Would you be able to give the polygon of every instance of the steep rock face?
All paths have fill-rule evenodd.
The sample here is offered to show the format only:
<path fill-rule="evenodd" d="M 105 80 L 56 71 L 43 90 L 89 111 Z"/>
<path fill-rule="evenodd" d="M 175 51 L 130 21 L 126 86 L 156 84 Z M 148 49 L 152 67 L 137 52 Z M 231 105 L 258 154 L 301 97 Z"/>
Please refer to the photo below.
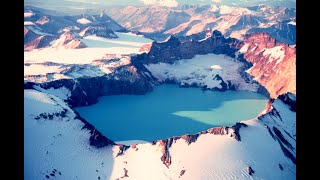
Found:
<path fill-rule="evenodd" d="M 55 37 L 54 36 L 50 36 L 42 34 L 38 34 L 29 29 L 25 26 L 24 27 L 24 50 L 30 50 L 38 48 L 42 48 L 48 46 L 51 41 L 55 39 Z"/>
<path fill-rule="evenodd" d="M 39 35 L 35 34 L 35 33 L 24 26 L 24 43 L 25 45 L 33 41 L 35 41 L 33 40 L 39 37 Z"/>
<path fill-rule="evenodd" d="M 244 44 L 239 51 L 244 53 L 244 58 L 253 65 L 247 72 L 253 76 L 254 76 L 257 81 L 267 89 L 270 94 L 271 98 L 275 98 L 279 95 L 288 92 L 296 93 L 296 48 L 290 47 L 286 44 L 277 41 L 267 33 L 254 33 L 246 36 L 244 40 Z"/>
<path fill-rule="evenodd" d="M 24 44 L 24 50 L 30 50 L 39 48 L 43 48 L 49 46 L 51 41 L 55 39 L 55 37 L 51 36 L 40 36 L 36 38 L 35 39 L 30 41 L 30 42 Z M 27 35 L 28 37 L 28 32 Z M 28 39 L 30 40 L 29 37 Z M 31 34 L 30 36 L 32 36 Z"/>
<path fill-rule="evenodd" d="M 67 31 L 61 35 L 60 36 L 55 42 L 52 46 L 53 47 L 63 47 L 67 49 L 75 49 L 88 47 L 85 44 L 78 39 L 77 39 L 75 34 L 70 31 Z"/>
<path fill-rule="evenodd" d="M 132 57 L 132 62 L 137 61 L 143 63 L 154 63 L 163 62 L 172 64 L 175 61 L 181 59 L 190 59 L 198 54 L 201 55 L 210 53 L 219 54 L 225 54 L 229 56 L 234 57 L 240 42 L 235 39 L 231 38 L 225 38 L 220 32 L 215 30 L 209 37 L 203 40 L 199 40 L 197 41 L 193 40 L 187 41 L 183 37 L 183 43 L 177 38 L 173 36 L 169 36 L 164 42 L 153 42 L 149 53 L 145 53 Z"/>
<path fill-rule="evenodd" d="M 98 24 L 100 25 L 93 25 L 86 28 L 78 34 L 84 37 L 90 35 L 95 35 L 101 37 L 112 39 L 113 38 L 118 38 L 118 37 L 113 31 L 109 29 L 107 25 L 103 24 Z"/>
<path fill-rule="evenodd" d="M 102 96 L 110 95 L 133 94 L 144 94 L 152 90 L 152 83 L 151 79 L 144 78 L 145 75 L 141 72 L 137 70 L 134 66 L 125 66 L 117 69 L 114 73 L 107 75 L 99 77 L 84 78 L 70 79 L 63 79 L 39 84 L 41 88 L 47 89 L 52 88 L 56 89 L 59 88 L 64 87 L 70 90 L 71 94 L 68 100 L 69 104 L 74 107 L 89 105 L 96 103 L 98 98 Z M 28 86 L 28 84 L 25 85 Z"/>
<path fill-rule="evenodd" d="M 267 127 L 268 130 L 273 139 L 278 142 L 285 156 L 289 158 L 292 162 L 292 163 L 296 164 L 296 96 L 291 93 L 287 93 L 279 96 L 278 95 L 278 99 L 271 99 L 267 106 L 266 113 L 258 117 L 258 120 Z"/>

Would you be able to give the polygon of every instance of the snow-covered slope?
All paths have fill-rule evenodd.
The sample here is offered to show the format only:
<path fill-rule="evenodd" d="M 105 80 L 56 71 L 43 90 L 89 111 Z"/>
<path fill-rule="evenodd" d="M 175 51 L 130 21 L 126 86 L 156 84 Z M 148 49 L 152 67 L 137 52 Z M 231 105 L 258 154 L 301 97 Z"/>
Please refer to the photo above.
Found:
<path fill-rule="evenodd" d="M 24 133 L 25 148 L 24 152 L 25 164 L 24 179 L 113 179 L 246 179 L 295 179 L 296 170 L 295 161 L 295 96 L 291 94 L 283 95 L 280 99 L 272 100 L 267 108 L 260 117 L 252 120 L 243 121 L 231 127 L 224 127 L 214 128 L 192 135 L 187 135 L 151 142 L 153 143 L 134 144 L 130 146 L 116 145 L 110 140 L 104 140 L 105 144 L 100 146 L 91 141 L 97 141 L 99 135 L 93 127 L 89 130 L 83 127 L 86 123 L 58 97 L 34 90 L 25 90 Z"/>
<path fill-rule="evenodd" d="M 101 179 L 108 179 L 112 171 L 113 162 L 112 150 L 112 146 L 108 146 L 98 149 L 90 145 L 91 129 L 83 128 L 85 124 L 77 116 L 63 101 L 55 96 L 44 93 L 34 90 L 25 90 L 24 93 L 24 179 L 31 179 L 96 179 L 100 176 Z"/>
<path fill-rule="evenodd" d="M 257 91 L 259 85 L 252 82 L 246 82 L 240 74 L 244 64 L 233 58 L 222 55 L 209 54 L 207 55 L 197 55 L 191 59 L 179 60 L 172 64 L 165 63 L 149 64 L 145 65 L 147 69 L 151 72 L 154 77 L 161 81 L 173 81 L 183 86 L 197 86 L 204 87 L 208 89 L 223 89 L 227 87 L 222 87 L 225 82 L 225 86 L 229 86 L 232 84 L 236 89 L 241 90 L 246 90 Z"/>
<path fill-rule="evenodd" d="M 142 53 L 141 48 L 142 47 L 149 44 L 153 41 L 141 36 L 129 33 L 116 33 L 120 37 L 116 39 L 110 39 L 94 36 L 87 36 L 83 38 L 77 36 L 77 34 L 67 29 L 59 38 L 51 42 L 51 46 L 46 48 L 38 49 L 32 49 L 34 50 L 24 52 L 24 75 L 26 81 L 35 82 L 45 82 L 63 79 L 70 79 L 82 77 L 92 77 L 101 76 L 112 73 L 118 67 L 130 64 L 130 58 L 126 55 L 133 54 L 138 54 Z M 25 41 L 27 41 L 34 38 L 35 34 L 25 28 Z"/>
<path fill-rule="evenodd" d="M 74 49 L 83 48 L 87 47 L 84 43 L 79 40 L 74 33 L 70 31 L 67 31 L 60 35 L 60 37 L 58 39 L 52 42 L 52 47 L 59 48 L 64 47 L 62 48 L 70 49 Z"/>

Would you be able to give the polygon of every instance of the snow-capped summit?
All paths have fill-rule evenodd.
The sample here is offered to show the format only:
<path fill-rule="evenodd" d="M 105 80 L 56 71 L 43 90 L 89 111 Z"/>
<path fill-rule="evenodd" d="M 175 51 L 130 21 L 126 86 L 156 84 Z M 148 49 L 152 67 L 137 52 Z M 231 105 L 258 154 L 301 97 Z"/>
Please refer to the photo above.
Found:
<path fill-rule="evenodd" d="M 69 49 L 75 49 L 88 47 L 85 44 L 78 39 L 77 38 L 78 35 L 71 31 L 67 31 L 60 35 L 60 37 L 56 40 L 54 41 L 52 47 L 59 48 L 59 47 L 63 47 Z"/>

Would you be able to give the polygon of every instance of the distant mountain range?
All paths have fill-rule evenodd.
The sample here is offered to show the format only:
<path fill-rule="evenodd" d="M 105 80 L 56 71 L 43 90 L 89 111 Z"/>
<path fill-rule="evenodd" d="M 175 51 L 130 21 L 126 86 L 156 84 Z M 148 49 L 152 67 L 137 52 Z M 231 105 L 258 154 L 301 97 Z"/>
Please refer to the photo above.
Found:
<path fill-rule="evenodd" d="M 278 40 L 282 41 L 289 44 L 295 44 L 296 40 L 296 12 L 295 8 L 275 7 L 267 5 L 263 5 L 248 7 L 236 7 L 221 5 L 222 6 L 212 5 L 185 5 L 174 8 L 159 6 L 141 6 L 109 7 L 106 9 L 106 13 L 124 27 L 132 31 L 138 31 L 156 40 L 163 40 L 170 35 L 180 36 L 196 34 L 208 29 L 213 30 L 219 30 L 224 36 L 236 38 L 241 40 L 246 33 L 259 32 L 267 32 Z"/>
<path fill-rule="evenodd" d="M 79 32 L 83 36 L 89 35 L 94 35 L 107 38 L 117 38 L 114 32 L 127 32 L 127 30 L 120 25 L 102 11 L 95 14 L 83 14 L 81 15 L 67 16 L 49 15 L 48 10 L 27 6 L 24 10 L 24 49 L 27 50 L 49 46 L 51 41 L 59 39 L 61 40 L 61 35 L 68 31 L 72 31 L 72 36 L 77 36 L 71 38 L 82 38 L 78 34 Z M 86 47 L 83 43 L 73 41 L 72 43 L 76 43 L 76 44 L 65 46 L 66 47 L 73 48 Z M 65 45 L 66 42 L 62 42 L 61 45 Z M 66 38 L 66 35 L 62 36 Z"/>

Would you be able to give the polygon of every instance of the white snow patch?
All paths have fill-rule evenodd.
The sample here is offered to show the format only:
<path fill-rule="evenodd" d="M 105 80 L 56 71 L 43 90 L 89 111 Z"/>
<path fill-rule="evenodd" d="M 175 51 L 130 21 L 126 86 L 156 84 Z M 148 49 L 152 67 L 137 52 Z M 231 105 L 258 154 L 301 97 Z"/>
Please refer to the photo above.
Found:
<path fill-rule="evenodd" d="M 220 7 L 220 14 L 224 15 L 227 14 L 235 14 L 233 15 L 239 14 L 237 15 L 246 14 L 254 14 L 254 12 L 246 8 L 238 7 L 234 7 L 223 5 L 221 6 Z"/>
<path fill-rule="evenodd" d="M 35 13 L 31 12 L 24 12 L 24 18 L 32 17 Z"/>
<path fill-rule="evenodd" d="M 81 24 L 88 24 L 93 23 L 91 21 L 85 18 L 80 18 L 82 19 L 78 19 L 77 22 Z"/>
<path fill-rule="evenodd" d="M 239 51 L 241 53 L 246 53 L 248 50 L 249 44 L 244 44 L 246 45 L 243 45 Z"/>
<path fill-rule="evenodd" d="M 200 40 L 197 41 L 200 42 L 207 40 L 207 39 L 211 37 L 209 36 L 206 37 Z"/>
<path fill-rule="evenodd" d="M 31 64 L 29 65 L 24 65 L 24 74 L 25 76 L 30 75 L 45 75 L 49 73 L 58 73 L 62 71 L 64 69 L 59 69 L 62 67 L 60 66 L 51 66 L 43 64 Z"/>
<path fill-rule="evenodd" d="M 55 89 L 52 87 L 49 89 L 44 89 L 38 86 L 34 86 L 35 89 L 41 92 L 42 92 L 54 95 L 54 96 L 58 97 L 63 100 L 67 100 L 71 95 L 71 94 L 70 90 L 65 87 L 64 86 L 59 88 Z"/>
<path fill-rule="evenodd" d="M 290 24 L 296 26 L 296 22 L 292 21 L 287 24 Z"/>
<path fill-rule="evenodd" d="M 35 25 L 33 22 L 29 21 L 24 21 L 24 25 L 26 26 Z"/>
<path fill-rule="evenodd" d="M 268 63 L 270 63 L 274 61 L 275 60 L 277 60 L 276 63 L 277 64 L 281 62 L 285 56 L 284 47 L 282 46 L 276 46 L 276 47 L 264 49 L 266 50 L 263 53 L 264 56 L 270 55 Z"/>
<path fill-rule="evenodd" d="M 216 69 L 221 69 L 223 68 L 219 65 L 213 65 L 209 68 Z"/>
<path fill-rule="evenodd" d="M 111 39 L 95 36 L 97 35 L 92 35 L 88 36 L 82 38 L 84 39 L 80 39 L 81 41 L 87 45 L 88 43 L 88 47 L 94 47 L 109 46 L 113 44 L 126 45 L 130 46 L 139 47 L 140 47 L 147 43 L 144 43 L 134 42 L 118 40 L 119 39 Z M 92 44 L 91 41 L 85 41 L 88 40 L 94 40 L 94 42 Z M 111 44 L 109 43 L 113 43 Z M 103 45 L 100 45 L 101 44 Z"/>

